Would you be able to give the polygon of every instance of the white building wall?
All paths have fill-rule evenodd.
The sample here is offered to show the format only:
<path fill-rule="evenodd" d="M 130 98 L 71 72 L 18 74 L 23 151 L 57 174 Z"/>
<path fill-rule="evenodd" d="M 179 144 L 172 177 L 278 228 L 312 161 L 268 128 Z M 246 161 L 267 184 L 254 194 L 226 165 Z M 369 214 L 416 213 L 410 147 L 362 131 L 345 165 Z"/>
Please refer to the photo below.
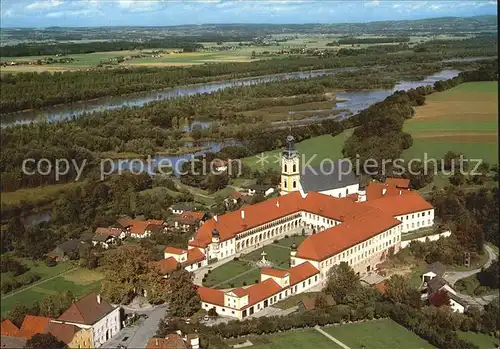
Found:
<path fill-rule="evenodd" d="M 402 232 L 404 233 L 416 230 L 427 227 L 433 226 L 434 222 L 434 209 L 429 209 L 431 210 L 426 210 L 412 213 L 404 215 L 396 216 L 395 218 L 402 222 L 403 228 Z"/>
<path fill-rule="evenodd" d="M 120 313 L 120 308 L 118 307 L 111 312 L 92 326 L 94 345 L 95 347 L 99 347 L 108 340 L 114 336 L 119 332 L 121 328 Z"/>

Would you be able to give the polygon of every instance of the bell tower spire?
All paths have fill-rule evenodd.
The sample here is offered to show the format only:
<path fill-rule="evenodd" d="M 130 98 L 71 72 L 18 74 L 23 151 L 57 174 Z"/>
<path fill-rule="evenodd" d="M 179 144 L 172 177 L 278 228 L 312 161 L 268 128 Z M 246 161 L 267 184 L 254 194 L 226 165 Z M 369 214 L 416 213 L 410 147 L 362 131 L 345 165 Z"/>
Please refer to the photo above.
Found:
<path fill-rule="evenodd" d="M 295 147 L 295 140 L 293 136 L 289 134 L 285 141 L 285 146 L 282 153 L 281 168 L 282 173 L 281 176 L 281 195 L 284 195 L 294 191 L 300 191 L 300 174 L 299 163 L 300 158 L 297 151 Z"/>

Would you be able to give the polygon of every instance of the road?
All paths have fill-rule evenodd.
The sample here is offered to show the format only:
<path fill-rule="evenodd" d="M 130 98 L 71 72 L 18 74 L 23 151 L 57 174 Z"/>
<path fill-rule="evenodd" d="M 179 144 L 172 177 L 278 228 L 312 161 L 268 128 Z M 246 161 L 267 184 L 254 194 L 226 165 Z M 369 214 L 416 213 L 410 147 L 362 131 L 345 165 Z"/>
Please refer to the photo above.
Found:
<path fill-rule="evenodd" d="M 442 277 L 452 286 L 459 280 L 470 276 L 476 274 L 480 272 L 482 268 L 472 270 L 468 271 L 458 271 L 446 272 Z M 491 265 L 494 260 L 498 258 L 496 251 L 491 247 L 485 244 L 485 248 L 488 254 L 488 260 L 483 267 L 486 268 Z"/>
<path fill-rule="evenodd" d="M 38 286 L 49 281 L 79 269 L 79 267 L 75 267 L 66 271 L 43 280 L 39 282 L 34 283 L 26 287 L 24 287 L 20 289 L 10 293 L 6 295 L 1 298 L 2 300 L 10 297 L 19 293 L 23 292 L 36 286 Z"/>
<path fill-rule="evenodd" d="M 146 348 L 147 341 L 156 334 L 159 322 L 164 318 L 167 309 L 166 305 L 161 305 L 147 311 L 145 310 L 141 311 L 137 311 L 137 313 L 144 313 L 148 316 L 140 324 L 124 328 L 114 337 L 103 345 L 102 348 L 115 348 L 120 344 L 128 348 Z"/>

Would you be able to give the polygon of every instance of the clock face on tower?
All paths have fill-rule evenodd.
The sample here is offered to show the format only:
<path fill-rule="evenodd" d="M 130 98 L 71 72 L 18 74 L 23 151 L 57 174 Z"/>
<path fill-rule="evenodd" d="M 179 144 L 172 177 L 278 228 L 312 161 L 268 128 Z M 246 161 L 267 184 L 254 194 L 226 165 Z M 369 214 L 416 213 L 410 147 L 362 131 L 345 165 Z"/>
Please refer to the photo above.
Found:
<path fill-rule="evenodd" d="M 292 135 L 288 135 L 286 138 L 286 142 L 288 143 L 292 143 L 294 141 L 294 137 Z"/>

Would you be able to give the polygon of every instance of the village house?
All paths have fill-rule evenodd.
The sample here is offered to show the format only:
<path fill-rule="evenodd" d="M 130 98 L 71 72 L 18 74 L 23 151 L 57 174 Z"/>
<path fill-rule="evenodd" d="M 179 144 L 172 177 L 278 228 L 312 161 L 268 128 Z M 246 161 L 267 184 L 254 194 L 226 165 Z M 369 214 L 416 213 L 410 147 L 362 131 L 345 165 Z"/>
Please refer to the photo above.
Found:
<path fill-rule="evenodd" d="M 169 209 L 173 214 L 177 215 L 181 214 L 186 211 L 193 211 L 193 208 L 187 205 L 183 204 L 175 204 L 171 206 L 170 205 Z"/>
<path fill-rule="evenodd" d="M 73 255 L 78 256 L 79 251 L 80 247 L 85 243 L 78 239 L 71 239 L 59 245 L 53 250 L 47 254 L 47 258 L 48 257 L 58 262 L 68 261 Z"/>
<path fill-rule="evenodd" d="M 117 220 L 117 226 L 123 230 L 126 234 L 133 238 L 141 239 L 142 238 L 150 237 L 153 231 L 156 230 L 162 232 L 166 232 L 166 223 L 162 220 L 143 220 L 126 218 L 122 218 Z"/>
<path fill-rule="evenodd" d="M 423 296 L 424 300 L 425 298 L 430 302 L 428 303 L 438 307 L 443 305 L 448 306 L 455 312 L 463 313 L 468 308 L 468 304 L 465 300 L 458 296 L 457 292 L 440 276 L 435 276 L 426 283 L 426 292 Z M 446 300 L 449 304 L 444 304 Z"/>
<path fill-rule="evenodd" d="M 203 253 L 199 249 L 193 248 L 187 249 L 182 249 L 171 247 L 166 247 L 164 251 L 164 260 L 170 260 L 170 263 L 173 263 L 171 259 L 173 259 L 184 268 L 189 271 L 193 271 L 205 266 L 208 265 L 208 261 Z"/>
<path fill-rule="evenodd" d="M 261 185 L 255 184 L 247 187 L 247 191 L 248 189 L 247 195 L 251 196 L 260 195 L 266 197 L 274 193 L 276 191 L 275 190 L 274 186 L 270 185 Z"/>
<path fill-rule="evenodd" d="M 68 325 L 72 325 L 84 330 L 90 330 L 91 336 L 91 342 L 90 347 L 95 348 L 100 346 L 118 333 L 121 328 L 120 307 L 114 307 L 98 294 L 93 292 L 88 294 L 72 304 L 61 316 L 51 322 Z"/>
<path fill-rule="evenodd" d="M 246 197 L 241 193 L 237 191 L 233 191 L 229 196 L 224 199 L 224 204 L 226 208 L 226 209 L 230 209 L 239 205 L 244 201 L 244 197 Z"/>
<path fill-rule="evenodd" d="M 182 213 L 174 216 L 174 217 L 170 218 L 174 225 L 174 228 L 179 229 L 185 232 L 189 231 L 191 229 L 195 229 L 199 227 L 202 222 L 208 218 L 208 216 L 205 212 L 197 211 L 185 211 Z"/>

